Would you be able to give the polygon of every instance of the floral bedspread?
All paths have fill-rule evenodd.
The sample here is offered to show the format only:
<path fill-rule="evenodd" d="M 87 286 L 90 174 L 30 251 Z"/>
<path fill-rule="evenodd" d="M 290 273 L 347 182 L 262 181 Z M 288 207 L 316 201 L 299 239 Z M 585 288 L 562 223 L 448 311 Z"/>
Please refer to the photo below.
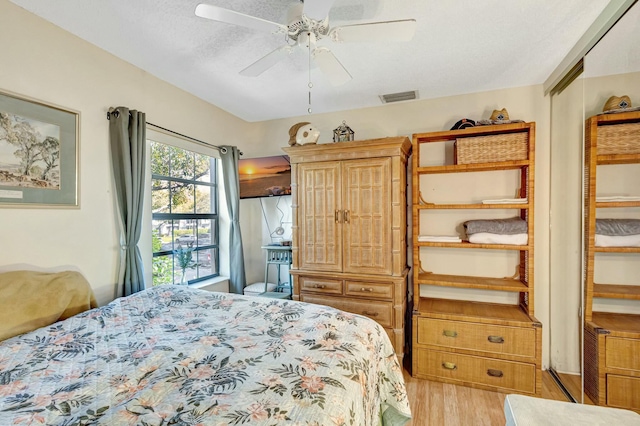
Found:
<path fill-rule="evenodd" d="M 178 286 L 161 286 L 121 299 L 71 318 L 0 343 L 0 425 L 93 425 L 357 425 L 402 424 L 411 416 L 402 373 L 384 329 L 367 318 L 326 307 L 297 302 L 209 292 Z"/>

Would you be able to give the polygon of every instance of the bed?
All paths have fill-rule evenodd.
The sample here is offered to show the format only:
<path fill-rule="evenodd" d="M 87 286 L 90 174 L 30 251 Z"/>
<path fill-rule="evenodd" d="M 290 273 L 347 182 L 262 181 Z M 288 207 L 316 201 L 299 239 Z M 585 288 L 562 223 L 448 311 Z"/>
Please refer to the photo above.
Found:
<path fill-rule="evenodd" d="M 105 306 L 89 310 L 67 319 L 0 342 L 0 425 L 24 424 L 63 425 L 105 424 L 112 425 L 395 425 L 403 424 L 411 417 L 402 372 L 384 329 L 367 318 L 326 307 L 298 302 L 202 291 L 183 286 L 160 286 L 117 300 Z"/>

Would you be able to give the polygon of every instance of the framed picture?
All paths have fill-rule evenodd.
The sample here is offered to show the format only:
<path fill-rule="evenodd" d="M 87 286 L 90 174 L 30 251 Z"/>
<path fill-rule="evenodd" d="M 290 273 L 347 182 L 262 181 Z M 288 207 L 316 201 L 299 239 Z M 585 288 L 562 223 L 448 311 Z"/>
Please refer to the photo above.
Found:
<path fill-rule="evenodd" d="M 0 91 L 0 207 L 78 207 L 78 187 L 79 113 L 49 104 Z"/>
<path fill-rule="evenodd" d="M 240 199 L 286 195 L 291 195 L 291 168 L 289 157 L 285 155 L 280 155 L 276 156 L 256 158 L 240 159 L 238 165 L 239 171 Z"/>

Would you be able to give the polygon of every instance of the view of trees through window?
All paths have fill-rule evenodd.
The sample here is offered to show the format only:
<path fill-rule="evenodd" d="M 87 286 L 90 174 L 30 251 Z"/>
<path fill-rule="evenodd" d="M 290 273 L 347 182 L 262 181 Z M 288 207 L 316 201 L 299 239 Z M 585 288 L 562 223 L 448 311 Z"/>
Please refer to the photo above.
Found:
<path fill-rule="evenodd" d="M 172 146 L 149 140 L 151 148 L 152 196 L 152 221 L 153 285 L 194 283 L 219 274 L 218 231 L 217 163 L 215 158 Z"/>

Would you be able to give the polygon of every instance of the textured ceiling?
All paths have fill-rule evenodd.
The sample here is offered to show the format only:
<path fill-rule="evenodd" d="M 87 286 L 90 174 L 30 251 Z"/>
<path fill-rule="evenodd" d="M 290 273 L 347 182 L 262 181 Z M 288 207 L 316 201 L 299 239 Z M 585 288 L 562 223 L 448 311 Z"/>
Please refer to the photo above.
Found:
<path fill-rule="evenodd" d="M 413 18 L 417 20 L 416 34 L 411 42 L 344 43 L 338 44 L 324 38 L 318 44 L 328 47 L 353 76 L 352 80 L 338 87 L 331 86 L 319 69 L 310 66 L 304 51 L 291 55 L 258 77 L 245 77 L 238 74 L 240 70 L 285 43 L 284 37 L 195 17 L 194 9 L 201 0 L 10 0 L 18 5 L 128 62 L 247 121 L 259 121 L 307 114 L 309 74 L 313 83 L 312 96 L 313 114 L 381 105 L 379 95 L 418 89 L 421 99 L 543 83 L 608 2 L 588 0 L 483 0 L 431 1 L 427 0 L 336 0 L 329 16 L 330 26 L 376 21 Z M 287 25 L 287 10 L 296 0 L 206 0 L 207 3 Z"/>

